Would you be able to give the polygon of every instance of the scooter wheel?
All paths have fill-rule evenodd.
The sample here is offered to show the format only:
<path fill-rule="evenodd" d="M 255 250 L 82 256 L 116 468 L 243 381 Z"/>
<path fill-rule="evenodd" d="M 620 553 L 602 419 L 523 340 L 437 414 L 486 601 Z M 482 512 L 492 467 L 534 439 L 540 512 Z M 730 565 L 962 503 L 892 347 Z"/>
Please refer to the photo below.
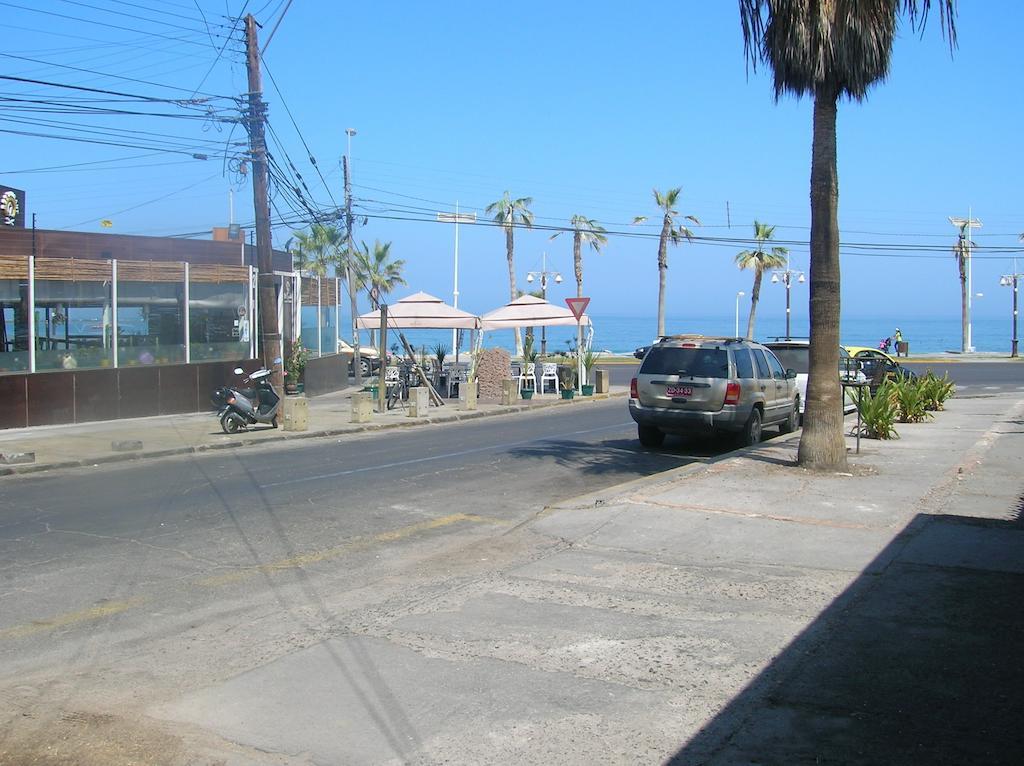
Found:
<path fill-rule="evenodd" d="M 220 423 L 224 432 L 228 434 L 235 434 L 244 427 L 244 424 L 239 416 L 234 413 L 226 413 L 221 419 Z"/>

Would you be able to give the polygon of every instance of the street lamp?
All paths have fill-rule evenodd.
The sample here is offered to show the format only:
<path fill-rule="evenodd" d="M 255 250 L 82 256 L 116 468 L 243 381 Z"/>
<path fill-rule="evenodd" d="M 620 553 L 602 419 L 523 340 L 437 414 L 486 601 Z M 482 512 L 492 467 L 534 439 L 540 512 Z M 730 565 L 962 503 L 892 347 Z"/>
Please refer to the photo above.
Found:
<path fill-rule="evenodd" d="M 443 212 L 436 213 L 436 220 L 440 222 L 454 223 L 455 239 L 454 243 L 453 294 L 453 307 L 458 308 L 459 291 L 458 282 L 459 256 L 459 223 L 475 224 L 477 219 L 476 213 L 459 213 L 459 201 L 455 201 L 455 213 Z M 452 346 L 455 351 L 455 358 L 457 364 L 459 355 L 458 330 L 452 329 Z"/>
<path fill-rule="evenodd" d="M 780 270 L 774 271 L 771 280 L 771 284 L 777 284 L 781 281 L 785 285 L 786 293 L 786 339 L 790 339 L 791 335 L 791 297 L 790 292 L 793 279 L 795 276 L 798 283 L 803 284 L 806 280 L 804 272 L 791 269 L 789 263 L 789 257 L 787 252 L 786 270 Z"/>
<path fill-rule="evenodd" d="M 745 296 L 745 291 L 739 291 L 736 293 L 735 308 L 735 331 L 734 333 L 735 337 L 739 338 L 739 306 L 740 298 Z"/>
<path fill-rule="evenodd" d="M 528 271 L 526 278 L 527 283 L 532 283 L 539 278 L 540 282 L 542 299 L 546 300 L 546 295 L 548 280 L 549 277 L 554 277 L 555 284 L 560 284 L 563 280 L 562 275 L 556 271 L 548 271 L 546 267 L 546 252 L 542 254 L 542 269 L 539 271 Z M 546 355 L 546 326 L 542 326 L 541 353 L 542 357 Z"/>
<path fill-rule="evenodd" d="M 1024 274 L 1019 274 L 1014 269 L 1014 273 L 1001 276 L 999 283 L 1002 286 L 1012 288 L 1012 328 L 1011 351 L 1011 357 L 1018 357 L 1018 281 Z"/>
<path fill-rule="evenodd" d="M 981 228 L 983 225 L 981 221 L 972 217 L 969 208 L 969 215 L 966 219 L 952 216 L 948 217 L 949 222 L 959 229 L 961 238 L 964 242 L 966 255 L 965 259 L 967 268 L 966 279 L 966 317 L 967 321 L 965 337 L 963 338 L 962 351 L 967 352 L 973 352 L 972 325 L 971 313 L 972 301 L 972 264 L 971 251 L 972 245 L 970 229 L 975 228 Z"/>

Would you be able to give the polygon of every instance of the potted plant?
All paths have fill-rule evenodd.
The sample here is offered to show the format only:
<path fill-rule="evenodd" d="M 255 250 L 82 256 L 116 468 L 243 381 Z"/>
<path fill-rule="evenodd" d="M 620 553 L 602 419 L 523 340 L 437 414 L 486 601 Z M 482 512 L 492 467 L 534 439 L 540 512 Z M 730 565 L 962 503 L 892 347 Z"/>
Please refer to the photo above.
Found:
<path fill-rule="evenodd" d="M 308 351 L 299 343 L 295 343 L 285 362 L 285 393 L 294 394 L 302 392 L 304 388 L 304 374 L 309 358 Z"/>
<path fill-rule="evenodd" d="M 563 364 L 558 366 L 558 376 L 562 387 L 561 394 L 562 399 L 568 400 L 574 398 L 577 374 L 575 366 L 571 365 Z"/>
<path fill-rule="evenodd" d="M 592 349 L 588 348 L 584 353 L 582 357 L 582 363 L 586 373 L 585 381 L 588 381 L 581 386 L 581 391 L 583 396 L 592 396 L 594 391 L 594 385 L 592 380 L 591 371 L 596 364 L 600 356 L 599 352 L 595 353 Z"/>
<path fill-rule="evenodd" d="M 448 345 L 441 343 L 437 343 L 432 349 L 433 354 L 436 361 L 435 380 L 435 385 L 441 389 L 441 383 L 444 372 L 444 362 L 449 350 Z"/>

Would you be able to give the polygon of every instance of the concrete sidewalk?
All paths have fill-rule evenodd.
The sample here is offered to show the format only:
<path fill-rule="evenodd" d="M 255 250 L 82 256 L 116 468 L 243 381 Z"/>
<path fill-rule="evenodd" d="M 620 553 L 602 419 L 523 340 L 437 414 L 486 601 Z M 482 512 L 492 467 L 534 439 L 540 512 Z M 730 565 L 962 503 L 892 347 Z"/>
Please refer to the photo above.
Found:
<path fill-rule="evenodd" d="M 341 436 L 375 430 L 442 423 L 484 417 L 522 413 L 553 406 L 579 406 L 611 396 L 621 397 L 629 393 L 625 388 L 613 386 L 610 393 L 564 400 L 554 394 L 538 395 L 529 401 L 521 400 L 510 406 L 480 399 L 475 410 L 466 410 L 464 402 L 453 399 L 438 407 L 431 406 L 427 417 L 412 418 L 407 408 L 397 408 L 383 414 L 374 412 L 371 423 L 357 424 L 351 422 L 351 396 L 358 388 L 352 387 L 334 393 L 308 398 L 309 428 L 305 431 L 290 431 L 261 424 L 232 436 L 222 432 L 215 411 L 67 425 L 0 430 L 0 476 L 139 459 L 260 445 L 290 440 Z"/>
<path fill-rule="evenodd" d="M 344 594 L 325 599 L 342 629 L 327 641 L 291 652 L 148 711 L 157 719 L 189 724 L 224 743 L 218 754 L 228 763 L 578 764 L 1019 763 L 1021 759 L 1024 675 L 1024 529 L 1021 518 L 1024 466 L 1024 400 L 1002 396 L 951 400 L 933 422 L 899 426 L 899 441 L 864 441 L 847 475 L 809 473 L 794 466 L 798 434 L 558 505 L 482 547 L 436 563 L 441 574 L 410 581 L 399 596 L 353 611 Z"/>

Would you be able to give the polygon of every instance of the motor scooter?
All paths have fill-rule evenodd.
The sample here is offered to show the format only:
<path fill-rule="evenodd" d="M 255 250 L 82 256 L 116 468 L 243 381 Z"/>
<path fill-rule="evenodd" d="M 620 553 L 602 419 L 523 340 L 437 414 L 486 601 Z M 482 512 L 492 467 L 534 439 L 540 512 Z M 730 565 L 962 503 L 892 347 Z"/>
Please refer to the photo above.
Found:
<path fill-rule="evenodd" d="M 210 398 L 218 410 L 217 416 L 223 431 L 228 434 L 236 433 L 258 423 L 270 424 L 274 428 L 278 428 L 278 416 L 281 403 L 281 399 L 270 382 L 271 370 L 261 369 L 248 375 L 243 381 L 243 387 L 236 388 L 225 386 L 217 389 Z M 245 375 L 243 368 L 235 368 L 234 373 L 238 375 Z"/>

